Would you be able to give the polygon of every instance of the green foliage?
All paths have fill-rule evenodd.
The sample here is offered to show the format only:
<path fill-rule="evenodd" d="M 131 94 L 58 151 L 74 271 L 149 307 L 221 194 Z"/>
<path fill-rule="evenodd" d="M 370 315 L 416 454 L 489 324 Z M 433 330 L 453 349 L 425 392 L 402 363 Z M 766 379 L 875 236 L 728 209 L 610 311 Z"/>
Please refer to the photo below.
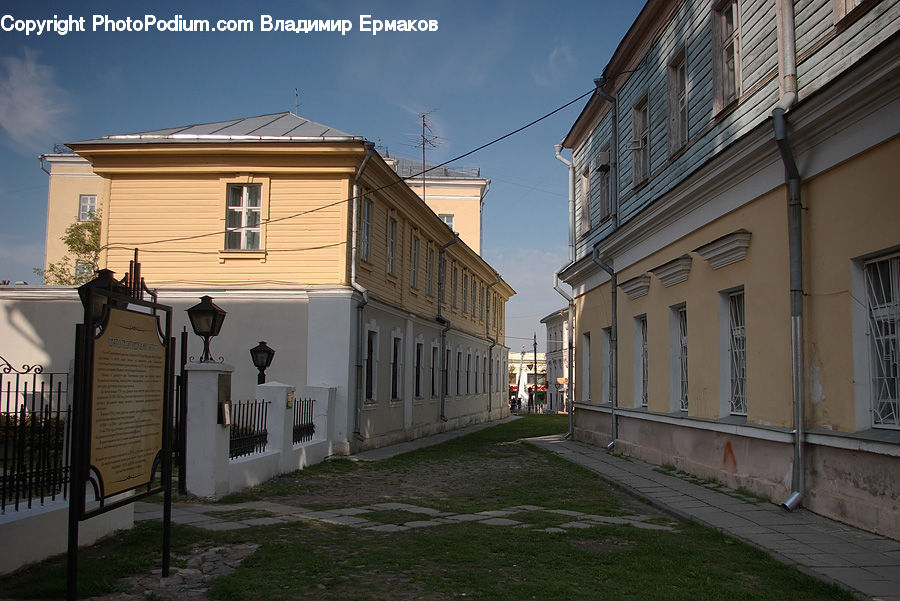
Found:
<path fill-rule="evenodd" d="M 80 285 L 92 279 L 98 267 L 100 248 L 100 233 L 102 220 L 99 213 L 92 213 L 87 221 L 78 221 L 68 226 L 61 238 L 67 249 L 67 254 L 57 262 L 48 264 L 47 269 L 33 268 L 34 273 L 43 278 L 44 284 L 51 285 Z"/>

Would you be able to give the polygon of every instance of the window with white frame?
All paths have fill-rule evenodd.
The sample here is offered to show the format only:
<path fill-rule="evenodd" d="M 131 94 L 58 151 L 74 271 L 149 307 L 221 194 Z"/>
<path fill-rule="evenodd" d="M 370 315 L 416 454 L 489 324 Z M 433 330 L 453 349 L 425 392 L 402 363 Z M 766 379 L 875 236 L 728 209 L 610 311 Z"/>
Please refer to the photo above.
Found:
<path fill-rule="evenodd" d="M 457 306 L 457 295 L 458 273 L 458 269 L 454 263 L 452 268 L 451 283 L 451 306 L 456 309 Z"/>
<path fill-rule="evenodd" d="M 78 221 L 90 221 L 96 213 L 97 203 L 97 199 L 96 195 L 80 194 L 79 198 Z"/>
<path fill-rule="evenodd" d="M 641 407 L 648 407 L 648 342 L 647 319 L 646 315 L 635 317 L 635 330 L 636 338 L 635 343 L 637 376 L 636 380 L 637 388 L 635 396 L 639 399 L 639 403 Z"/>
<path fill-rule="evenodd" d="M 471 285 L 471 297 L 470 301 L 471 313 L 472 318 L 474 321 L 476 314 L 476 280 L 473 275 Z"/>
<path fill-rule="evenodd" d="M 454 226 L 454 214 L 439 214 L 439 218 L 452 230 L 455 231 Z"/>
<path fill-rule="evenodd" d="M 443 391 L 444 395 L 449 395 L 450 366 L 451 364 L 451 350 L 446 348 L 445 353 L 443 383 Z"/>
<path fill-rule="evenodd" d="M 415 398 L 423 398 L 422 385 L 422 379 L 424 367 L 423 364 L 424 344 L 421 342 L 417 342 L 415 346 L 415 365 L 414 390 Z"/>
<path fill-rule="evenodd" d="M 391 399 L 396 400 L 400 399 L 400 395 L 402 372 L 402 338 L 396 337 L 392 337 L 392 344 L 391 367 Z"/>
<path fill-rule="evenodd" d="M 484 313 L 485 309 L 485 302 L 484 304 L 485 296 L 485 286 L 482 282 L 479 286 L 479 320 L 483 322 L 485 317 Z"/>
<path fill-rule="evenodd" d="M 673 353 L 672 360 L 672 391 L 675 396 L 673 404 L 676 409 L 683 412 L 687 412 L 689 408 L 688 401 L 688 344 L 687 321 L 687 312 L 685 304 L 671 308 L 671 331 L 672 341 L 671 348 Z"/>
<path fill-rule="evenodd" d="M 427 253 L 426 276 L 426 291 L 428 295 L 433 295 L 433 283 L 434 261 L 434 248 L 429 244 Z"/>
<path fill-rule="evenodd" d="M 438 395 L 439 385 L 439 350 L 436 346 L 432 346 L 431 353 L 431 397 L 434 397 Z"/>
<path fill-rule="evenodd" d="M 738 98 L 741 93 L 741 56 L 739 0 L 725 0 L 717 5 L 714 14 L 714 67 L 716 71 L 715 84 L 715 110 L 722 110 Z"/>
<path fill-rule="evenodd" d="M 487 357 L 483 357 L 482 381 L 482 392 L 487 392 L 487 383 L 488 361 Z"/>
<path fill-rule="evenodd" d="M 479 370 L 480 358 L 477 352 L 474 358 L 473 371 L 473 380 L 474 394 L 478 395 L 479 391 Z"/>
<path fill-rule="evenodd" d="M 466 383 L 465 390 L 466 394 L 471 394 L 471 380 L 472 358 L 471 353 L 467 353 L 466 360 Z"/>
<path fill-rule="evenodd" d="M 602 371 L 602 381 L 606 385 L 602 386 L 601 399 L 603 403 L 612 403 L 612 375 L 613 371 L 612 334 L 612 327 L 602 328 L 601 349 L 601 355 L 604 359 Z"/>
<path fill-rule="evenodd" d="M 583 168 L 580 179 L 581 195 L 581 212 L 579 224 L 580 234 L 583 235 L 587 234 L 591 228 L 590 207 L 591 198 L 590 195 L 591 181 L 589 164 Z"/>
<path fill-rule="evenodd" d="M 872 426 L 882 428 L 900 428 L 900 255 L 868 262 L 865 267 L 867 319 L 871 376 L 871 400 Z"/>
<path fill-rule="evenodd" d="M 469 277 L 464 269 L 462 279 L 462 305 L 461 307 L 463 315 L 467 313 L 468 303 L 468 291 Z"/>
<path fill-rule="evenodd" d="M 683 46 L 669 65 L 668 72 L 669 120 L 669 150 L 671 155 L 676 153 L 688 143 L 688 100 L 686 58 L 685 50 Z"/>
<path fill-rule="evenodd" d="M 362 211 L 360 218 L 360 258 L 365 261 L 369 260 L 370 251 L 371 221 L 373 210 L 373 201 L 367 198 L 363 198 Z"/>
<path fill-rule="evenodd" d="M 580 394 L 582 402 L 589 402 L 591 398 L 591 335 L 589 331 L 582 334 L 582 350 L 581 354 L 582 368 L 582 374 L 580 389 Z"/>
<path fill-rule="evenodd" d="M 648 98 L 646 94 L 632 109 L 632 124 L 633 134 L 631 147 L 632 155 L 633 184 L 637 185 L 649 179 L 650 171 L 650 146 L 649 107 Z"/>
<path fill-rule="evenodd" d="M 609 217 L 612 213 L 612 202 L 610 186 L 610 174 L 609 163 L 599 165 L 598 170 L 598 187 L 597 195 L 599 199 L 600 219 L 603 220 Z M 606 145 L 600 153 L 609 155 L 609 145 Z"/>
<path fill-rule="evenodd" d="M 387 270 L 389 274 L 394 275 L 395 273 L 395 255 L 397 231 L 397 221 L 393 218 L 389 218 L 388 227 L 387 250 Z"/>
<path fill-rule="evenodd" d="M 378 335 L 377 331 L 368 330 L 367 335 L 366 357 L 365 374 L 365 398 L 367 402 L 374 402 L 376 398 L 377 384 L 376 386 L 377 372 L 377 363 Z"/>
<path fill-rule="evenodd" d="M 455 392 L 458 397 L 461 393 L 461 385 L 462 363 L 462 352 L 457 350 L 456 357 L 456 383 Z"/>
<path fill-rule="evenodd" d="M 745 299 L 743 290 L 728 293 L 729 325 L 729 354 L 730 376 L 730 393 L 729 397 L 730 411 L 731 415 L 747 415 L 746 378 L 746 339 L 745 316 Z"/>
<path fill-rule="evenodd" d="M 412 240 L 411 253 L 410 280 L 410 284 L 413 289 L 418 289 L 418 275 L 419 253 L 419 238 L 415 235 Z"/>
<path fill-rule="evenodd" d="M 260 250 L 261 199 L 261 184 L 228 184 L 227 191 L 226 223 L 225 246 L 226 250 Z"/>

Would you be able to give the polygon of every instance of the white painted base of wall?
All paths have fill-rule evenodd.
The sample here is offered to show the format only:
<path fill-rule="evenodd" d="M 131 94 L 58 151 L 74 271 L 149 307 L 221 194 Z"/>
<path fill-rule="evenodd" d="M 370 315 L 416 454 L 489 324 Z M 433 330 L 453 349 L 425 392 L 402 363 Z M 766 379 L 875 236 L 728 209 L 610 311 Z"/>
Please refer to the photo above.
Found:
<path fill-rule="evenodd" d="M 6 514 L 0 516 L 0 540 L 4 549 L 0 556 L 0 574 L 6 574 L 28 564 L 39 561 L 58 554 L 66 552 L 68 544 L 68 501 L 57 500 L 38 507 L 18 511 L 8 510 Z M 134 507 L 130 504 L 94 518 L 81 522 L 79 529 L 79 546 L 89 546 L 101 538 L 119 530 L 131 529 L 133 525 Z"/>

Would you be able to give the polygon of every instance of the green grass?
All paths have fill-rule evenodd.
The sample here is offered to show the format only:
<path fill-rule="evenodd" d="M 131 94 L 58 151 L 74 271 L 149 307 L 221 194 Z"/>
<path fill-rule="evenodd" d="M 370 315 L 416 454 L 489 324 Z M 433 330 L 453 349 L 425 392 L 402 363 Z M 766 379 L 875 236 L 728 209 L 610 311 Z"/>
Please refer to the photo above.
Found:
<path fill-rule="evenodd" d="M 654 468 L 654 471 L 682 479 L 686 481 L 727 495 L 745 502 L 752 504 L 770 503 L 770 500 L 742 487 L 734 490 L 718 480 L 699 477 L 679 469 L 673 465 L 669 464 L 665 464 Z"/>
<path fill-rule="evenodd" d="M 658 515 L 647 521 L 676 525 L 673 532 L 641 530 L 630 525 L 600 525 L 553 534 L 542 530 L 574 519 L 544 511 L 521 511 L 510 518 L 529 524 L 527 528 L 461 522 L 389 534 L 318 522 L 293 522 L 216 534 L 176 525 L 172 531 L 180 551 L 200 542 L 214 544 L 253 542 L 261 546 L 233 572 L 212 581 L 209 597 L 214 601 L 363 600 L 431 601 L 470 598 L 482 600 L 675 600 L 824 601 L 851 600 L 853 596 L 775 561 L 766 554 L 708 528 Z M 232 495 L 228 501 L 274 498 L 304 506 L 360 507 L 378 501 L 404 502 L 459 513 L 527 504 L 607 515 L 653 514 L 654 510 L 604 483 L 592 473 L 521 441 L 527 437 L 565 431 L 565 416 L 527 416 L 512 422 L 379 463 L 330 462 L 278 479 L 240 495 Z M 118 577 L 159 567 L 159 524 L 143 524 L 81 553 L 82 596 L 116 589 Z M 2 596 L 61 597 L 64 590 L 64 560 L 58 558 L 0 580 Z M 375 511 L 359 516 L 386 524 L 429 518 L 407 511 Z"/>

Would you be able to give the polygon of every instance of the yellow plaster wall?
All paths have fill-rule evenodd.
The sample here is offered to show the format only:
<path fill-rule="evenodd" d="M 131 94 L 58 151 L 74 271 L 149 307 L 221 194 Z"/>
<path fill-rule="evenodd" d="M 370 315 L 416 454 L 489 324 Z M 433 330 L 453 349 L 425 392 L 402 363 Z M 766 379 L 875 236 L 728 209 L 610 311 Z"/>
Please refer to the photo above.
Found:
<path fill-rule="evenodd" d="M 428 206 L 437 214 L 454 214 L 454 230 L 467 245 L 480 255 L 481 247 L 481 197 L 483 185 L 475 184 L 464 186 L 444 187 L 437 184 L 426 186 L 424 199 Z M 422 189 L 421 182 L 417 183 L 413 179 L 407 183 L 415 193 L 422 198 Z"/>
<path fill-rule="evenodd" d="M 104 192 L 104 181 L 101 177 L 94 175 L 90 163 L 51 163 L 51 175 L 49 179 L 45 266 L 57 262 L 68 253 L 61 239 L 67 227 L 77 221 L 79 208 L 79 196 L 83 194 L 93 194 L 97 196 L 97 206 L 102 212 Z"/>

